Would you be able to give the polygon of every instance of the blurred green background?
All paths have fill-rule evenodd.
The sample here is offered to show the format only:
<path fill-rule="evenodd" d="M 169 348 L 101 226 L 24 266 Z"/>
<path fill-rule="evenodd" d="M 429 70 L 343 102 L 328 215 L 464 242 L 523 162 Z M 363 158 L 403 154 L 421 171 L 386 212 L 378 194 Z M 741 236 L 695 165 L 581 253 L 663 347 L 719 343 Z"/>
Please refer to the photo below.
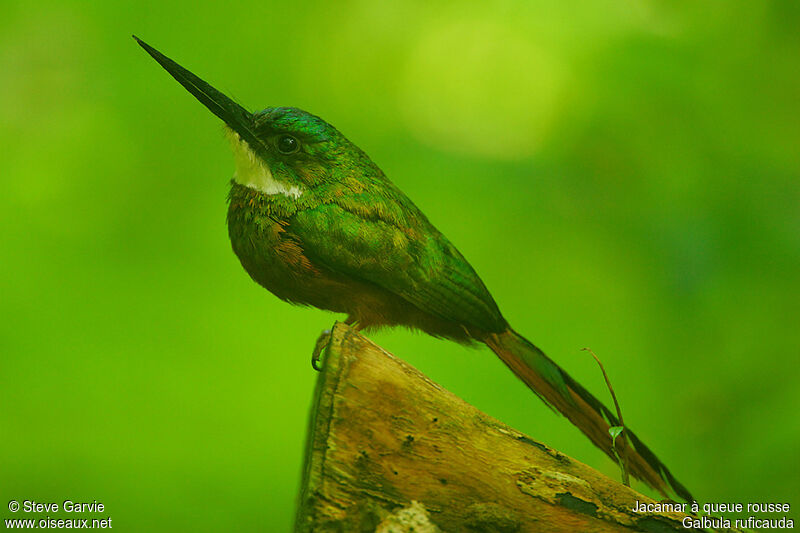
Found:
<path fill-rule="evenodd" d="M 459 248 L 481 275 L 510 322 L 603 399 L 608 396 L 596 365 L 580 348 L 590 346 L 605 362 L 629 423 L 701 501 L 780 501 L 800 505 L 800 297 L 800 4 L 793 2 L 477 2 L 146 2 L 2 1 L 0 28 L 0 518 L 8 518 L 7 500 L 99 500 L 118 530 L 288 531 L 292 523 L 315 373 L 308 360 L 315 337 L 338 316 L 284 304 L 249 280 L 231 251 L 225 227 L 225 196 L 234 165 L 220 123 L 129 38 L 133 32 L 250 108 L 292 104 L 322 116 L 365 150 Z M 491 354 L 401 330 L 376 333 L 372 338 L 478 408 L 616 478 L 616 467 L 563 418 L 556 417 Z"/>

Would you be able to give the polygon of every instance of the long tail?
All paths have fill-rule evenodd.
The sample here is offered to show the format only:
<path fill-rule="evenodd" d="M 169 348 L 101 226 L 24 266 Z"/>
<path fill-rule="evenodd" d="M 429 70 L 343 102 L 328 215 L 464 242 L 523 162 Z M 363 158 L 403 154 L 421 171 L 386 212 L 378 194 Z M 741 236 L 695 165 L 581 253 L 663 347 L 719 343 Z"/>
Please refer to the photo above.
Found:
<path fill-rule="evenodd" d="M 533 344 L 510 328 L 503 333 L 490 335 L 484 341 L 519 378 L 548 405 L 563 414 L 587 436 L 598 447 L 615 460 L 609 428 L 620 424 L 614 414 Z M 687 501 L 694 501 L 693 497 L 651 450 L 645 446 L 633 432 L 625 427 L 625 433 L 631 446 L 621 438 L 616 438 L 616 451 L 627 463 L 630 474 L 643 481 L 666 497 L 670 497 L 669 488 L 679 497 Z"/>

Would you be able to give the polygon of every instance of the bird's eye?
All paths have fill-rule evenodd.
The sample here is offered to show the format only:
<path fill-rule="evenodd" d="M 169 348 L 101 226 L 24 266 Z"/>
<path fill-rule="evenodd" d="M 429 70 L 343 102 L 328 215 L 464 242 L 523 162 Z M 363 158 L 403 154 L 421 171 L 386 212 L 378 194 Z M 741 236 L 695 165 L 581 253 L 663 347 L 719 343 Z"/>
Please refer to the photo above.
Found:
<path fill-rule="evenodd" d="M 279 151 L 283 154 L 292 154 L 298 151 L 300 147 L 300 142 L 294 137 L 290 135 L 286 134 L 280 136 L 277 141 L 277 147 Z"/>

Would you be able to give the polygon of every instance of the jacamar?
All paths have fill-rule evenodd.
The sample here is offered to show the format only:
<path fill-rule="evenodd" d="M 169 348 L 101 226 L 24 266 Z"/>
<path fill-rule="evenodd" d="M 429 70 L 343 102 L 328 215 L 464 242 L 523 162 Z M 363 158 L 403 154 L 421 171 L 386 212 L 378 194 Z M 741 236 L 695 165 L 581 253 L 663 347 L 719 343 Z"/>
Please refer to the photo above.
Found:
<path fill-rule="evenodd" d="M 614 460 L 616 451 L 627 463 L 630 473 L 668 497 L 670 488 L 682 499 L 693 499 L 662 462 L 626 427 L 625 433 L 631 444 L 619 437 L 614 445 L 608 429 L 620 423 L 614 414 L 540 350 L 510 327 L 487 288 L 465 258 L 365 153 L 332 126 L 317 116 L 293 107 L 275 107 L 252 113 L 144 42 L 133 37 L 168 72 L 226 125 L 233 145 L 236 170 L 230 187 L 227 223 L 232 248 L 250 277 L 284 301 L 347 314 L 346 322 L 359 329 L 401 325 L 464 344 L 484 343 L 545 403 L 564 415 Z"/>

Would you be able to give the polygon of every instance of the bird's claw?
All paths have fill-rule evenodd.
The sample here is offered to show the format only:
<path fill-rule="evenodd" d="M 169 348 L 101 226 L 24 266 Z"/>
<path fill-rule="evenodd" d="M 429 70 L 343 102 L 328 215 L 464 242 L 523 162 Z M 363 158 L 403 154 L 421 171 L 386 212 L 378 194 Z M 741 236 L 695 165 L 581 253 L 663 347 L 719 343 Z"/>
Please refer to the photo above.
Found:
<path fill-rule="evenodd" d="M 331 335 L 331 330 L 323 330 L 316 341 L 311 360 L 312 367 L 317 371 L 321 371 L 322 367 L 320 365 L 321 354 L 329 344 Z"/>

